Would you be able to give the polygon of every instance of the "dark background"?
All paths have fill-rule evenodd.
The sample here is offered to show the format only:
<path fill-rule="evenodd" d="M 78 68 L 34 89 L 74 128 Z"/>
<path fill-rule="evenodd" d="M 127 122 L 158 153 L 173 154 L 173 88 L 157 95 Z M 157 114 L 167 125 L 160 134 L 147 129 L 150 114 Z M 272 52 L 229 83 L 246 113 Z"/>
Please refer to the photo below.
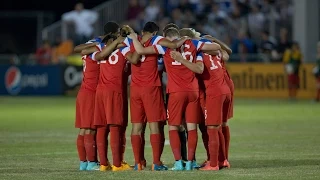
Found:
<path fill-rule="evenodd" d="M 83 0 L 81 1 L 73 0 L 10 0 L 1 0 L 0 5 L 0 20 L 1 24 L 0 33 L 0 38 L 3 43 L 0 46 L 0 53 L 4 53 L 11 54 L 9 53 L 24 54 L 36 51 L 37 20 L 32 14 L 40 12 L 43 12 L 45 16 L 44 21 L 44 27 L 49 25 L 61 19 L 61 15 L 66 12 L 73 10 L 74 6 L 78 1 L 84 3 L 85 8 L 90 9 L 108 0 Z"/>

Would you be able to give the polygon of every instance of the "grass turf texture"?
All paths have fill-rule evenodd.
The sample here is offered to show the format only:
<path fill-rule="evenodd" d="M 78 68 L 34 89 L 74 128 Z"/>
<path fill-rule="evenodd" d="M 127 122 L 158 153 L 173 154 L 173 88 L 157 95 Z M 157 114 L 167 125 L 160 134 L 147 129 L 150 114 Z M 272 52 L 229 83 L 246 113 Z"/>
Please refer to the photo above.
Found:
<path fill-rule="evenodd" d="M 75 99 L 68 97 L 0 97 L 0 157 L 2 162 L 0 166 L 0 179 L 22 179 L 26 180 L 49 179 L 148 179 L 245 179 L 320 179 L 320 114 L 320 105 L 311 103 L 307 101 L 288 102 L 283 100 L 237 100 L 235 107 L 235 118 L 230 121 L 231 135 L 230 161 L 232 166 L 231 170 L 222 170 L 218 172 L 202 172 L 198 171 L 186 172 L 153 172 L 149 170 L 138 172 L 131 171 L 125 172 L 78 172 L 78 160 L 75 143 L 77 131 L 74 127 Z M 173 156 L 168 144 L 161 159 L 171 167 L 173 162 Z M 201 139 L 198 140 L 197 158 L 199 163 L 204 160 L 205 154 Z M 131 165 L 133 162 L 133 155 L 129 138 L 126 153 L 126 159 Z M 151 164 L 151 147 L 147 141 L 146 153 L 149 169 Z M 127 130 L 128 137 L 131 130 Z M 112 153 L 109 149 L 109 158 Z"/>

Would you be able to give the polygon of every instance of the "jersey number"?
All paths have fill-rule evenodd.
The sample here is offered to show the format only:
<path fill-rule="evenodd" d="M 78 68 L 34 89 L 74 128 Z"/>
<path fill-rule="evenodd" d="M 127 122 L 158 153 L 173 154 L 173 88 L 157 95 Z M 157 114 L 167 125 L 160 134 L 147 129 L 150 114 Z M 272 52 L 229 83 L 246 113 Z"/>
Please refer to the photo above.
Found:
<path fill-rule="evenodd" d="M 190 49 L 190 45 L 186 44 L 185 45 L 181 47 L 182 53 L 181 53 L 183 58 L 189 61 L 189 62 L 193 62 L 193 58 L 192 53 L 188 51 Z M 177 61 L 174 61 L 173 63 L 172 61 L 172 65 L 181 65 L 181 63 Z M 183 48 L 186 48 L 186 51 L 183 50 Z"/>
<path fill-rule="evenodd" d="M 219 68 L 217 67 L 219 66 L 215 65 L 213 58 L 212 60 L 212 56 L 209 56 L 210 58 L 211 65 L 210 70 L 214 70 Z M 222 67 L 221 63 L 219 62 L 221 61 L 217 61 L 218 65 L 221 67 Z M 219 56 L 217 57 L 221 59 Z"/>
<path fill-rule="evenodd" d="M 119 61 L 119 57 L 117 53 L 119 50 L 114 51 L 109 57 L 108 60 L 109 64 L 113 65 L 117 63 Z M 106 60 L 102 61 L 99 62 L 101 63 L 106 63 Z"/>

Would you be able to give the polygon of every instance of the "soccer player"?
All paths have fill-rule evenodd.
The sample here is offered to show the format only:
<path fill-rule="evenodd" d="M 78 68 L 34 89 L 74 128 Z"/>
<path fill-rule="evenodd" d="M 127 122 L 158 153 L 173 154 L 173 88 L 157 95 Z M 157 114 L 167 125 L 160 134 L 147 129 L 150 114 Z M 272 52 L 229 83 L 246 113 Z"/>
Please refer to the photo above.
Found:
<path fill-rule="evenodd" d="M 94 123 L 97 127 L 98 134 L 97 140 L 97 144 L 104 144 L 107 146 L 106 142 L 106 138 L 108 138 L 108 134 L 110 131 L 110 144 L 113 158 L 113 162 L 112 171 L 118 171 L 127 170 L 131 168 L 122 164 L 121 163 L 122 150 L 121 145 L 122 139 L 120 136 L 124 126 L 126 126 L 126 123 L 124 119 L 124 99 L 123 90 L 126 83 L 124 83 L 124 69 L 127 63 L 127 60 L 136 65 L 138 58 L 133 59 L 132 54 L 129 47 L 123 47 L 114 51 L 113 51 L 111 55 L 105 60 L 100 61 L 100 74 L 99 81 L 97 89 L 95 105 L 96 105 L 95 112 L 95 119 Z M 124 39 L 124 37 L 120 36 L 110 44 L 110 39 L 106 48 L 115 49 L 119 43 L 120 45 Z M 110 169 L 109 164 L 101 161 L 101 165 L 100 170 L 104 171 Z M 96 52 L 98 53 L 93 53 L 93 58 L 99 57 L 100 52 Z M 101 149 L 105 151 L 105 147 L 99 146 L 98 149 L 100 155 Z M 100 158 L 104 159 L 105 152 L 102 152 Z"/>
<path fill-rule="evenodd" d="M 214 42 L 220 45 L 223 51 L 221 52 L 228 53 L 223 56 L 223 59 L 225 60 L 221 61 L 222 68 L 224 72 L 224 74 L 225 80 L 231 92 L 231 100 L 229 109 L 227 119 L 223 119 L 226 121 L 223 121 L 222 126 L 222 133 L 224 137 L 224 143 L 222 142 L 220 142 L 221 146 L 225 145 L 225 153 L 221 152 L 221 153 L 223 157 L 224 155 L 228 161 L 230 138 L 230 130 L 228 124 L 228 120 L 232 118 L 233 116 L 234 93 L 234 84 L 227 70 L 225 65 L 227 60 L 229 59 L 229 56 L 232 52 L 231 48 L 229 47 L 224 43 L 216 38 L 213 37 L 209 35 L 207 35 L 202 38 L 202 39 L 205 43 L 206 42 L 209 40 L 212 42 Z M 227 166 L 226 167 L 230 168 L 230 164 L 226 163 Z M 222 165 L 219 167 L 223 167 L 223 163 Z M 222 147 L 221 151 L 224 149 Z"/>
<path fill-rule="evenodd" d="M 221 59 L 221 55 L 214 56 L 207 54 L 203 53 L 197 56 L 197 60 L 203 60 L 204 65 L 204 70 L 202 75 L 206 88 L 206 106 L 205 115 L 206 121 L 207 131 L 209 138 L 208 144 L 209 146 L 210 164 L 209 161 L 205 167 L 200 168 L 200 170 L 219 170 L 219 133 L 220 127 L 222 123 L 227 117 L 229 105 L 231 98 L 231 93 L 229 88 L 224 78 L 224 73 L 222 67 L 220 63 Z M 171 52 L 171 57 L 175 59 L 182 64 L 186 64 L 189 69 L 196 72 L 197 66 L 191 63 L 186 59 L 178 52 Z"/>
<path fill-rule="evenodd" d="M 80 170 L 99 170 L 99 167 L 96 161 L 97 160 L 96 149 L 95 134 L 96 132 L 93 123 L 94 109 L 95 105 L 94 100 L 95 100 L 96 88 L 98 84 L 99 72 L 100 67 L 96 60 L 95 62 L 90 55 L 85 55 L 82 57 L 83 61 L 83 78 L 80 89 L 77 96 L 76 105 L 76 116 L 75 127 L 80 129 L 77 139 L 77 146 L 78 154 L 80 161 Z M 89 41 L 85 44 L 75 49 L 77 53 L 85 48 L 92 47 L 97 50 L 101 51 L 101 46 L 102 38 L 106 37 L 108 34 L 112 34 L 117 32 L 119 27 L 116 23 L 112 22 L 108 22 L 105 26 L 105 35 L 98 38 L 95 38 Z"/>
<path fill-rule="evenodd" d="M 181 146 L 181 153 L 182 159 L 183 161 L 187 161 L 187 142 L 186 131 L 184 126 L 180 126 L 179 131 L 179 135 Z M 162 31 L 163 32 L 163 36 L 165 36 L 165 32 L 170 28 L 174 28 L 178 30 L 181 29 L 177 25 L 173 23 L 170 23 L 166 25 Z M 169 98 L 169 94 L 167 92 L 166 95 L 166 110 L 167 108 Z M 162 62 L 163 65 L 163 58 L 161 54 Z M 162 79 L 162 76 L 161 77 Z"/>
<path fill-rule="evenodd" d="M 146 119 L 148 121 L 150 130 L 151 131 L 150 138 L 153 154 L 153 161 L 152 170 L 160 171 L 163 170 L 167 170 L 167 167 L 163 165 L 160 160 L 161 150 L 161 136 L 159 130 L 159 122 L 164 121 L 166 116 L 165 112 L 160 79 L 159 76 L 157 66 L 157 61 L 158 55 L 154 54 L 150 55 L 142 56 L 140 63 L 131 66 L 132 73 L 130 93 L 130 107 L 132 127 L 131 141 L 135 159 L 135 170 L 142 170 L 141 159 L 141 143 L 142 145 L 141 132 Z M 186 40 L 184 39 L 176 42 L 172 42 L 160 36 L 156 35 L 160 28 L 153 22 L 147 22 L 144 27 L 142 33 L 141 42 L 137 38 L 133 33 L 128 37 L 133 39 L 134 49 L 138 45 L 142 46 L 141 43 L 142 41 L 145 47 L 152 46 L 158 44 L 171 48 L 175 48 L 181 45 Z M 143 54 L 140 52 L 136 49 L 138 54 Z"/>
<path fill-rule="evenodd" d="M 169 130 L 169 135 L 171 147 L 176 161 L 172 170 L 184 170 L 183 163 L 181 159 L 181 151 L 179 135 L 178 131 L 180 126 L 183 124 L 182 119 L 185 115 L 188 131 L 188 161 L 186 164 L 186 170 L 192 170 L 195 151 L 197 144 L 197 121 L 199 113 L 199 100 L 198 83 L 194 73 L 184 67 L 179 63 L 170 58 L 170 49 L 160 45 L 154 45 L 150 47 L 143 48 L 143 46 L 137 42 L 135 37 L 134 42 L 136 51 L 140 54 L 161 54 L 163 55 L 167 73 L 168 73 L 168 80 L 167 93 L 171 93 L 168 104 Z M 181 48 L 185 56 L 187 56 L 191 64 L 196 60 L 192 57 L 195 57 L 197 52 L 201 50 L 216 50 L 220 49 L 220 46 L 216 44 L 205 44 L 195 40 L 186 40 Z M 179 38 L 179 31 L 174 28 L 169 28 L 166 32 L 166 38 L 172 41 Z M 201 62 L 196 64 L 199 66 L 197 73 L 201 73 Z"/>
<path fill-rule="evenodd" d="M 289 96 L 289 100 L 295 100 L 296 98 L 300 83 L 299 73 L 301 64 L 302 64 L 303 56 L 300 50 L 299 44 L 295 42 L 296 43 L 292 43 L 291 48 L 286 50 L 283 57 L 283 62 L 285 65 L 286 72 L 288 75 L 288 84 Z"/>

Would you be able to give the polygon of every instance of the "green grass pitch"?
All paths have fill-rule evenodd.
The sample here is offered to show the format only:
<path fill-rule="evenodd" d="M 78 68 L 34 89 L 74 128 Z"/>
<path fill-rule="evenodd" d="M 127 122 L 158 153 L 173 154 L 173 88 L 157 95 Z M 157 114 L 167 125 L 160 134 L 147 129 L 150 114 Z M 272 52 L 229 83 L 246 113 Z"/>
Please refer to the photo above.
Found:
<path fill-rule="evenodd" d="M 203 180 L 212 179 L 228 179 L 259 180 L 268 179 L 272 180 L 279 179 L 320 179 L 320 105 L 311 103 L 307 101 L 288 102 L 284 100 L 245 100 L 237 99 L 235 106 L 235 117 L 230 122 L 231 136 L 230 160 L 232 168 L 228 170 L 222 170 L 218 172 L 202 172 L 198 171 L 186 172 L 153 172 L 149 170 L 138 172 L 131 171 L 125 172 L 78 172 L 78 160 L 75 143 L 77 131 L 74 127 L 75 98 L 65 97 L 0 97 L 0 179 L 14 180 L 19 179 L 23 180 L 66 179 L 146 179 L 150 180 L 157 179 L 198 179 Z M 172 167 L 173 157 L 169 145 L 166 145 L 162 160 Z M 199 163 L 204 159 L 205 155 L 201 140 L 199 139 L 197 158 Z M 126 159 L 131 165 L 133 162 L 133 155 L 129 139 L 127 143 Z M 147 136 L 146 156 L 150 167 L 151 157 L 151 150 Z M 110 150 L 108 156 L 111 160 Z M 130 129 L 126 135 L 129 136 Z"/>

